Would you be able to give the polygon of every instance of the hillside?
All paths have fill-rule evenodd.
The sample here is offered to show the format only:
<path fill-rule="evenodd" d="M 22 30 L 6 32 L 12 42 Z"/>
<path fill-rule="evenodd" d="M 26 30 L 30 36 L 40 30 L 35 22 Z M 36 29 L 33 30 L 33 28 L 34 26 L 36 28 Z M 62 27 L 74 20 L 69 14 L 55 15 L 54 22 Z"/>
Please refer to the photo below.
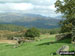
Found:
<path fill-rule="evenodd" d="M 27 29 L 23 26 L 19 26 L 10 24 L 0 24 L 0 30 L 4 30 L 15 31 L 23 31 L 21 30 Z"/>
<path fill-rule="evenodd" d="M 61 20 L 49 17 L 47 17 L 35 14 L 28 14 L 14 13 L 1 13 L 0 16 L 0 24 L 12 24 L 19 25 L 27 27 L 32 27 L 43 28 L 47 28 L 47 29 L 51 28 L 55 28 L 59 27 L 58 24 L 58 22 Z"/>

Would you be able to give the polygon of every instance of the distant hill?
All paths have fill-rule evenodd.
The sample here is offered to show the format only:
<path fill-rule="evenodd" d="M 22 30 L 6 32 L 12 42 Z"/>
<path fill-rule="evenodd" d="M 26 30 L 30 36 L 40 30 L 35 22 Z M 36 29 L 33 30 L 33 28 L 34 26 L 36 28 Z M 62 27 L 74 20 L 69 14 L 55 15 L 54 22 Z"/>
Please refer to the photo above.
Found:
<path fill-rule="evenodd" d="M 58 23 L 60 20 L 61 19 L 50 18 L 52 17 L 47 17 L 36 14 L 29 14 L 15 13 L 0 13 L 0 24 L 13 24 L 27 27 L 31 27 L 44 28 L 50 29 L 51 28 L 55 28 L 59 27 L 58 24 Z"/>
<path fill-rule="evenodd" d="M 28 29 L 23 26 L 20 26 L 9 24 L 0 24 L 0 30 L 4 30 L 15 31 L 22 31 Z"/>

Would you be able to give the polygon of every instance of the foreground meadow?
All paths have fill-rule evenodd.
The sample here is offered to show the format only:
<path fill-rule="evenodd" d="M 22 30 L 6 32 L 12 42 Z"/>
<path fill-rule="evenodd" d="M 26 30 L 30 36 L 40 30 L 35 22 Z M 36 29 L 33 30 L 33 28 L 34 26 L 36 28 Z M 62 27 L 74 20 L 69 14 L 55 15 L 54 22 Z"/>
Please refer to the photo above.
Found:
<path fill-rule="evenodd" d="M 59 55 L 53 55 L 54 52 L 55 54 L 57 50 L 64 45 L 69 45 L 70 49 L 71 52 L 73 50 L 73 46 L 70 42 L 71 39 L 67 39 L 60 41 L 56 41 L 55 36 L 56 35 L 41 35 L 40 40 L 31 42 L 27 42 L 22 44 L 17 48 L 13 48 L 14 45 L 10 44 L 0 44 L 0 56 L 61 56 Z"/>

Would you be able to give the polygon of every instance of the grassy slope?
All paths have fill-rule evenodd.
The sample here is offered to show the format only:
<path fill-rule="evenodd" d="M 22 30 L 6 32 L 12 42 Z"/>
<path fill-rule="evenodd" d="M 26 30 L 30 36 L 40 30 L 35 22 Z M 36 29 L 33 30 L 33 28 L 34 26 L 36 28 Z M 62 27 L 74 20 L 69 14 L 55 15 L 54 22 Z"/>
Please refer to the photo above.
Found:
<path fill-rule="evenodd" d="M 21 46 L 17 48 L 13 48 L 12 49 L 13 45 L 4 44 L 0 44 L 0 56 L 61 56 L 59 55 L 52 55 L 52 53 L 55 53 L 61 46 L 65 45 L 69 45 L 70 46 L 70 50 L 72 50 L 73 49 L 72 44 L 68 41 L 71 39 L 67 40 L 64 40 L 53 43 L 51 42 L 54 41 L 55 41 L 55 37 L 53 36 L 51 36 L 51 37 L 47 35 L 47 37 L 45 34 L 45 38 L 46 37 L 48 38 L 42 39 L 44 35 L 43 36 L 42 34 L 41 39 L 40 41 L 37 41 L 29 43 L 25 43 Z M 50 38 L 49 39 L 49 37 L 50 37 Z M 67 43 L 66 44 L 66 42 L 67 42 Z"/>

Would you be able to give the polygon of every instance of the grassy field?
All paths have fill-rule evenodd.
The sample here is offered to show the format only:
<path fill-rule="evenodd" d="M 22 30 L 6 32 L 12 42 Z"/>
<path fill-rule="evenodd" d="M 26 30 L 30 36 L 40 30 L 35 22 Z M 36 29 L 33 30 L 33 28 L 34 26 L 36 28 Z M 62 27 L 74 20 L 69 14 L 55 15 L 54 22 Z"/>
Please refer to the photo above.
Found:
<path fill-rule="evenodd" d="M 69 45 L 70 47 L 70 51 L 73 50 L 73 46 L 70 42 L 71 39 L 67 39 L 60 41 L 56 42 L 55 37 L 55 35 L 50 35 L 52 36 L 48 35 L 41 35 L 41 40 L 28 43 L 29 42 L 27 42 L 23 44 L 19 47 L 17 48 L 13 48 L 13 45 L 5 44 L 0 44 L 0 56 L 61 56 L 59 55 L 53 55 L 53 53 L 55 53 L 58 49 L 64 45 Z"/>

